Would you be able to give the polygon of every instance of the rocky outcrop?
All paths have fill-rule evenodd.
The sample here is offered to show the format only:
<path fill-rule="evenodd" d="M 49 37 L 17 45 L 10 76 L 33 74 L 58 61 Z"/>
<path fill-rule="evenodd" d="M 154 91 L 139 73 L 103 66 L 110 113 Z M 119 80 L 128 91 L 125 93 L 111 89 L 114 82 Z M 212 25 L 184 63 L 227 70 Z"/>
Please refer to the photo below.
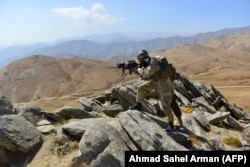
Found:
<path fill-rule="evenodd" d="M 40 145 L 43 141 L 42 135 L 34 125 L 23 117 L 16 115 L 3 115 L 5 116 L 0 116 L 0 149 L 1 155 L 0 162 L 0 166 L 9 166 L 12 160 L 12 156 L 15 157 L 14 155 L 21 155 L 24 153 L 30 152 L 35 148 Z"/>
<path fill-rule="evenodd" d="M 4 95 L 0 95 L 0 116 L 5 115 L 15 114 L 15 111 L 13 111 L 13 107 L 11 103 Z"/>
<path fill-rule="evenodd" d="M 160 105 L 155 94 L 148 95 L 145 99 L 143 103 L 142 111 L 132 110 L 127 109 L 135 102 L 136 89 L 142 80 L 125 83 L 113 87 L 102 95 L 92 98 L 83 97 L 78 100 L 82 104 L 83 108 L 77 108 L 68 106 L 57 109 L 53 112 L 47 112 L 36 107 L 18 106 L 11 107 L 12 105 L 2 96 L 1 108 L 0 125 L 0 161 L 2 166 L 6 166 L 11 165 L 10 153 L 17 155 L 24 152 L 29 152 L 40 143 L 42 143 L 42 135 L 56 134 L 55 148 L 53 153 L 67 156 L 67 152 L 70 150 L 68 142 L 73 140 L 79 142 L 79 149 L 78 153 L 72 160 L 71 167 L 76 167 L 85 165 L 89 165 L 94 167 L 103 166 L 124 166 L 124 151 L 169 151 L 174 150 L 185 151 L 197 151 L 230 150 L 235 149 L 244 151 L 249 149 L 249 136 L 250 115 L 237 105 L 231 103 L 213 86 L 209 89 L 200 83 L 194 83 L 188 80 L 184 75 L 180 75 L 179 79 L 175 84 L 175 93 L 178 98 L 177 102 L 182 111 L 184 127 L 176 126 L 175 131 L 166 131 L 168 124 L 165 117 L 162 113 Z M 238 138 L 241 143 L 241 147 L 236 148 L 230 147 L 223 141 L 224 133 L 231 133 Z"/>
<path fill-rule="evenodd" d="M 24 118 L 17 115 L 8 115 L 6 116 L 1 116 L 0 119 L 0 133 L 2 137 L 1 137 L 0 141 L 0 146 L 5 149 L 9 150 L 13 152 L 19 151 L 24 153 L 30 151 L 33 147 L 41 142 L 42 142 L 42 137 L 36 127 Z"/>

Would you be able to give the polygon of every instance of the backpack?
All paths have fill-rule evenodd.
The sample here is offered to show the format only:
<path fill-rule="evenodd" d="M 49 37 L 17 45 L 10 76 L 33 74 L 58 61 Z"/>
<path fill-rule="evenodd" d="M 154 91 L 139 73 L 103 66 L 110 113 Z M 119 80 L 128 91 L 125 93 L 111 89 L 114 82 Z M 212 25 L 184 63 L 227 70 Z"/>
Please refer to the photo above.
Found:
<path fill-rule="evenodd" d="M 167 61 L 166 57 L 158 56 L 154 57 L 154 58 L 159 64 L 161 68 L 161 70 L 157 72 L 156 76 L 157 75 L 160 78 L 165 78 L 170 77 L 171 81 L 173 79 L 174 81 L 173 77 L 175 72 L 175 69 L 172 64 Z"/>

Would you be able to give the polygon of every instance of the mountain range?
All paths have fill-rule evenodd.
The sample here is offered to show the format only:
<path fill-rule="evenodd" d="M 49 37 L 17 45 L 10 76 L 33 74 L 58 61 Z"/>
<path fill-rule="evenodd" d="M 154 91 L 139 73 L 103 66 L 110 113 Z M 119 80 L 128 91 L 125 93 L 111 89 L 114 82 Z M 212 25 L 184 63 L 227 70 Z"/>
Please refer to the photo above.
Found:
<path fill-rule="evenodd" d="M 81 57 L 65 58 L 61 58 L 48 56 L 32 55 L 15 61 L 0 69 L 0 92 L 14 103 L 30 103 L 30 105 L 35 105 L 51 110 L 56 107 L 55 104 L 64 106 L 68 104 L 75 105 L 75 100 L 80 97 L 97 95 L 104 91 L 109 89 L 114 85 L 139 78 L 135 75 L 128 75 L 127 70 L 123 75 L 121 69 L 118 69 L 114 63 L 101 60 L 91 59 Z M 220 36 L 204 43 L 196 44 L 186 44 L 170 49 L 163 49 L 155 51 L 150 51 L 150 55 L 160 55 L 164 56 L 176 67 L 177 71 L 185 74 L 193 81 L 198 81 L 208 85 L 213 85 L 219 87 L 223 90 L 228 91 L 228 88 L 235 88 L 233 93 L 222 92 L 233 101 L 240 104 L 245 107 L 249 107 L 250 65 L 250 32 L 246 32 L 233 35 L 224 36 Z"/>
<path fill-rule="evenodd" d="M 6 48 L 0 50 L 1 60 L 0 67 L 2 67 L 13 61 L 27 56 L 34 55 L 43 55 L 57 57 L 81 57 L 99 59 L 107 59 L 114 56 L 120 56 L 124 57 L 117 60 L 118 61 L 127 60 L 133 56 L 138 50 L 145 49 L 152 51 L 163 49 L 168 49 L 183 45 L 184 44 L 196 44 L 207 41 L 219 36 L 224 35 L 232 35 L 237 33 L 250 31 L 250 26 L 244 26 L 246 27 L 233 28 L 229 28 L 216 31 L 212 32 L 201 33 L 191 36 L 174 36 L 170 37 L 154 38 L 146 40 L 136 40 L 136 37 L 123 38 L 122 41 L 117 33 L 115 36 L 111 34 L 107 35 L 106 38 L 113 42 L 105 42 L 104 35 L 99 35 L 83 38 L 82 39 L 76 38 L 72 38 L 58 41 L 50 43 L 42 43 L 34 44 L 26 46 L 14 46 Z M 113 40 L 111 40 L 111 35 Z"/>

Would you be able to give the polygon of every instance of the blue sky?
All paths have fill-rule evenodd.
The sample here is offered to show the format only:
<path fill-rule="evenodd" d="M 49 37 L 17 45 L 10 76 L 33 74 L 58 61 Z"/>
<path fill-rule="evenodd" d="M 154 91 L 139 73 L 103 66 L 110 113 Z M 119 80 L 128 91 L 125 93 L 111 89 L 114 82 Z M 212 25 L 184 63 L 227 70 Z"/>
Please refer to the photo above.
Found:
<path fill-rule="evenodd" d="M 193 34 L 229 28 L 241 27 L 250 25 L 250 0 L 122 0 L 33 0 L 0 0 L 0 48 L 17 44 L 30 44 L 40 42 L 48 42 L 71 37 L 82 37 L 93 34 L 128 32 L 168 32 L 180 34 Z"/>

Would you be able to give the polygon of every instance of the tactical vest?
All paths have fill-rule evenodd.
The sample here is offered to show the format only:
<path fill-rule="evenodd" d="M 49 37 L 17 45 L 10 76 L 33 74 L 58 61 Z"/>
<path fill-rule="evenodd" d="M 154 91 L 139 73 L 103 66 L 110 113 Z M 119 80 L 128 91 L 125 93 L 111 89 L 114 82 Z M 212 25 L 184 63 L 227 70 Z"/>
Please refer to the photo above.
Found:
<path fill-rule="evenodd" d="M 171 77 L 173 74 L 173 67 L 171 63 L 168 63 L 167 59 L 165 57 L 157 56 L 152 59 L 155 59 L 159 64 L 159 65 L 161 68 L 156 74 L 158 78 L 164 78 Z"/>

